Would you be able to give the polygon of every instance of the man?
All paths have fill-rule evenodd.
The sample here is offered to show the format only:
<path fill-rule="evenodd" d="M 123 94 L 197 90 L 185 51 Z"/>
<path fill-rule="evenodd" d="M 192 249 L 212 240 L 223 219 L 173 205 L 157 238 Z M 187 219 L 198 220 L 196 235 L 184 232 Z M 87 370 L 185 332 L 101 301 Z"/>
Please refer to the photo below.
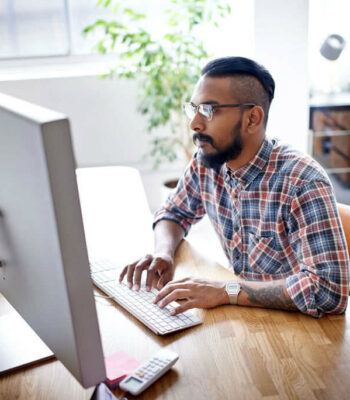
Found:
<path fill-rule="evenodd" d="M 323 169 L 313 159 L 265 137 L 269 108 L 274 95 L 274 80 L 265 68 L 251 60 L 239 57 L 228 57 L 215 60 L 206 65 L 196 86 L 190 103 L 183 106 L 189 118 L 194 141 L 198 148 L 178 185 L 176 192 L 156 214 L 154 223 L 155 252 L 122 269 L 120 281 L 126 276 L 129 287 L 139 290 L 142 272 L 147 270 L 147 289 L 153 281 L 157 276 L 160 291 L 155 300 L 161 308 L 173 300 L 186 299 L 173 313 L 178 313 L 194 307 L 208 308 L 230 303 L 245 306 L 254 306 L 287 310 L 297 310 L 318 318 L 325 313 L 343 313 L 346 309 L 349 290 L 349 261 L 344 237 L 331 184 Z M 208 215 L 220 239 L 233 271 L 244 280 L 226 283 L 188 278 L 172 282 L 174 253 L 179 243 L 188 232 L 192 224 L 200 220 L 204 214 Z M 285 123 L 292 123 L 292 110 L 286 110 Z"/>

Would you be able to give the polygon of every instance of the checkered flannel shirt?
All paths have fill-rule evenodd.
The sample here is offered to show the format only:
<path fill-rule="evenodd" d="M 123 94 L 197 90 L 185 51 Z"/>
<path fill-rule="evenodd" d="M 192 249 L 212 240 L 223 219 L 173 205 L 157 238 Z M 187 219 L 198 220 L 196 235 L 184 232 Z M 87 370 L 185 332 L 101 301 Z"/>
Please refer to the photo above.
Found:
<path fill-rule="evenodd" d="M 163 219 L 175 221 L 184 229 L 186 236 L 191 226 L 207 214 L 219 237 L 221 244 L 234 272 L 246 280 L 265 280 L 286 279 L 286 288 L 291 298 L 300 311 L 318 318 L 325 313 L 342 313 L 346 309 L 349 290 L 349 262 L 346 244 L 331 184 L 324 170 L 312 159 L 280 144 L 275 140 L 265 138 L 256 156 L 246 165 L 232 172 L 225 164 L 218 170 L 210 169 L 200 164 L 196 153 L 178 184 L 176 191 L 156 214 L 154 224 Z"/>

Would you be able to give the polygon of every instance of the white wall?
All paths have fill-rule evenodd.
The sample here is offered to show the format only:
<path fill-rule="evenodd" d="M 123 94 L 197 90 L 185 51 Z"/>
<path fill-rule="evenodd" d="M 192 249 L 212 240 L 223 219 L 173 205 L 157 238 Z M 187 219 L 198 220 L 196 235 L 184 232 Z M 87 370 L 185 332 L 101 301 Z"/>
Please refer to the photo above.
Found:
<path fill-rule="evenodd" d="M 267 131 L 268 135 L 277 137 L 298 149 L 306 152 L 307 148 L 308 116 L 308 97 L 309 93 L 308 78 L 308 0 L 283 1 L 279 0 L 255 0 L 255 59 L 264 65 L 271 73 L 275 80 L 276 86 L 275 97 L 270 111 Z"/>
<path fill-rule="evenodd" d="M 149 138 L 146 132 L 144 119 L 137 113 L 136 84 L 130 81 L 101 80 L 95 75 L 79 76 L 79 65 L 75 65 L 73 76 L 56 77 L 37 79 L 22 78 L 8 81 L 1 80 L 1 67 L 9 62 L 0 63 L 0 91 L 67 114 L 71 120 L 73 139 L 78 166 L 115 165 L 130 165 L 138 168 L 142 175 L 150 205 L 153 210 L 159 206 L 161 199 L 159 188 L 161 181 L 165 178 L 177 176 L 181 170 L 180 165 L 165 166 L 162 170 L 155 172 L 143 160 Z M 233 22 L 232 37 L 226 33 L 227 55 L 241 55 L 253 58 L 265 65 L 271 72 L 276 82 L 276 94 L 271 111 L 268 127 L 268 135 L 276 136 L 302 150 L 306 150 L 308 107 L 307 54 L 308 0 L 296 0 L 292 2 L 277 0 L 257 0 L 255 4 L 255 14 L 254 29 L 255 47 L 248 33 L 254 28 L 237 29 L 238 24 Z M 249 19 L 253 14 L 253 4 L 248 0 L 241 15 L 233 8 L 232 22 L 237 20 L 238 16 Z M 49 69 L 51 65 L 42 65 L 42 71 Z M 220 46 L 220 56 L 224 55 L 222 42 Z M 86 70 L 86 66 L 82 64 L 80 68 Z M 28 65 L 25 59 L 21 65 Z M 237 47 L 237 41 L 241 43 L 241 47 Z M 45 76 L 54 76 L 48 72 Z M 237 48 L 242 50 L 239 54 Z"/>
<path fill-rule="evenodd" d="M 0 91 L 64 113 L 70 118 L 71 122 L 77 161 L 79 166 L 88 166 L 116 164 L 134 164 L 140 161 L 147 147 L 147 137 L 144 133 L 146 123 L 136 110 L 136 83 L 131 81 L 118 81 L 107 79 L 100 79 L 96 76 L 82 76 L 80 77 L 69 77 L 21 80 L 5 82 L 0 82 Z"/>

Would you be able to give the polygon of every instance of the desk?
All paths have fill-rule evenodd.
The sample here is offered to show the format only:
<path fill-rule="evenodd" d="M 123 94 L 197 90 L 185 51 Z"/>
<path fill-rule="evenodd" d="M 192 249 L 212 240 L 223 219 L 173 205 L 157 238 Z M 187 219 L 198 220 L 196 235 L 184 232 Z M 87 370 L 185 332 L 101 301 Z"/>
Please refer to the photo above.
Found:
<path fill-rule="evenodd" d="M 272 398 L 331 399 L 348 399 L 350 391 L 350 336 L 349 311 L 347 316 L 327 316 L 319 320 L 297 313 L 230 306 L 209 310 L 197 310 L 204 321 L 203 325 L 166 337 L 158 337 L 112 302 L 104 299 L 97 299 L 97 306 L 104 348 L 107 355 L 121 348 L 139 360 L 145 360 L 160 348 L 166 346 L 180 354 L 180 359 L 171 371 L 141 395 L 139 399 L 248 399 Z M 0 399 L 89 399 L 93 389 L 86 390 L 81 387 L 59 361 L 50 361 L 38 366 L 25 369 L 0 378 Z M 202 258 L 199 252 L 186 241 L 179 246 L 176 258 L 176 277 L 191 275 L 219 279 L 230 279 L 233 275 L 221 266 Z"/>
<path fill-rule="evenodd" d="M 106 299 L 97 298 L 97 307 L 105 355 L 122 349 L 140 361 L 145 360 L 162 347 L 167 347 L 180 354 L 180 358 L 173 369 L 137 398 L 142 399 L 170 399 L 187 400 L 216 399 L 302 399 L 348 399 L 350 395 L 350 316 L 327 316 L 319 320 L 298 313 L 233 306 L 225 306 L 209 310 L 196 310 L 205 322 L 201 325 L 166 337 L 158 337 L 114 303 Z M 94 389 L 83 389 L 63 366 L 58 360 L 48 362 L 0 377 L 0 399 L 44 400 L 55 399 L 73 400 L 89 399 Z M 176 278 L 192 276 L 226 280 L 233 278 L 233 273 L 203 255 L 201 249 L 192 245 L 190 236 L 188 241 L 183 241 L 176 252 Z M 120 392 L 116 389 L 115 394 L 119 396 Z"/>

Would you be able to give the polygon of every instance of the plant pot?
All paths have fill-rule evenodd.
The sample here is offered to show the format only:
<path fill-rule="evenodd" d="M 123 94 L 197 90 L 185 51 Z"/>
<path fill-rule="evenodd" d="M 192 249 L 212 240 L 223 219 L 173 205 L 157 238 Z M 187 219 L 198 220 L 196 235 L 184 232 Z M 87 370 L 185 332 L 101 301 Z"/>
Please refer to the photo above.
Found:
<path fill-rule="evenodd" d="M 179 180 L 178 178 L 173 178 L 175 179 L 170 179 L 163 182 L 161 189 L 161 200 L 163 204 L 167 199 L 169 195 L 175 192 L 177 184 Z"/>

